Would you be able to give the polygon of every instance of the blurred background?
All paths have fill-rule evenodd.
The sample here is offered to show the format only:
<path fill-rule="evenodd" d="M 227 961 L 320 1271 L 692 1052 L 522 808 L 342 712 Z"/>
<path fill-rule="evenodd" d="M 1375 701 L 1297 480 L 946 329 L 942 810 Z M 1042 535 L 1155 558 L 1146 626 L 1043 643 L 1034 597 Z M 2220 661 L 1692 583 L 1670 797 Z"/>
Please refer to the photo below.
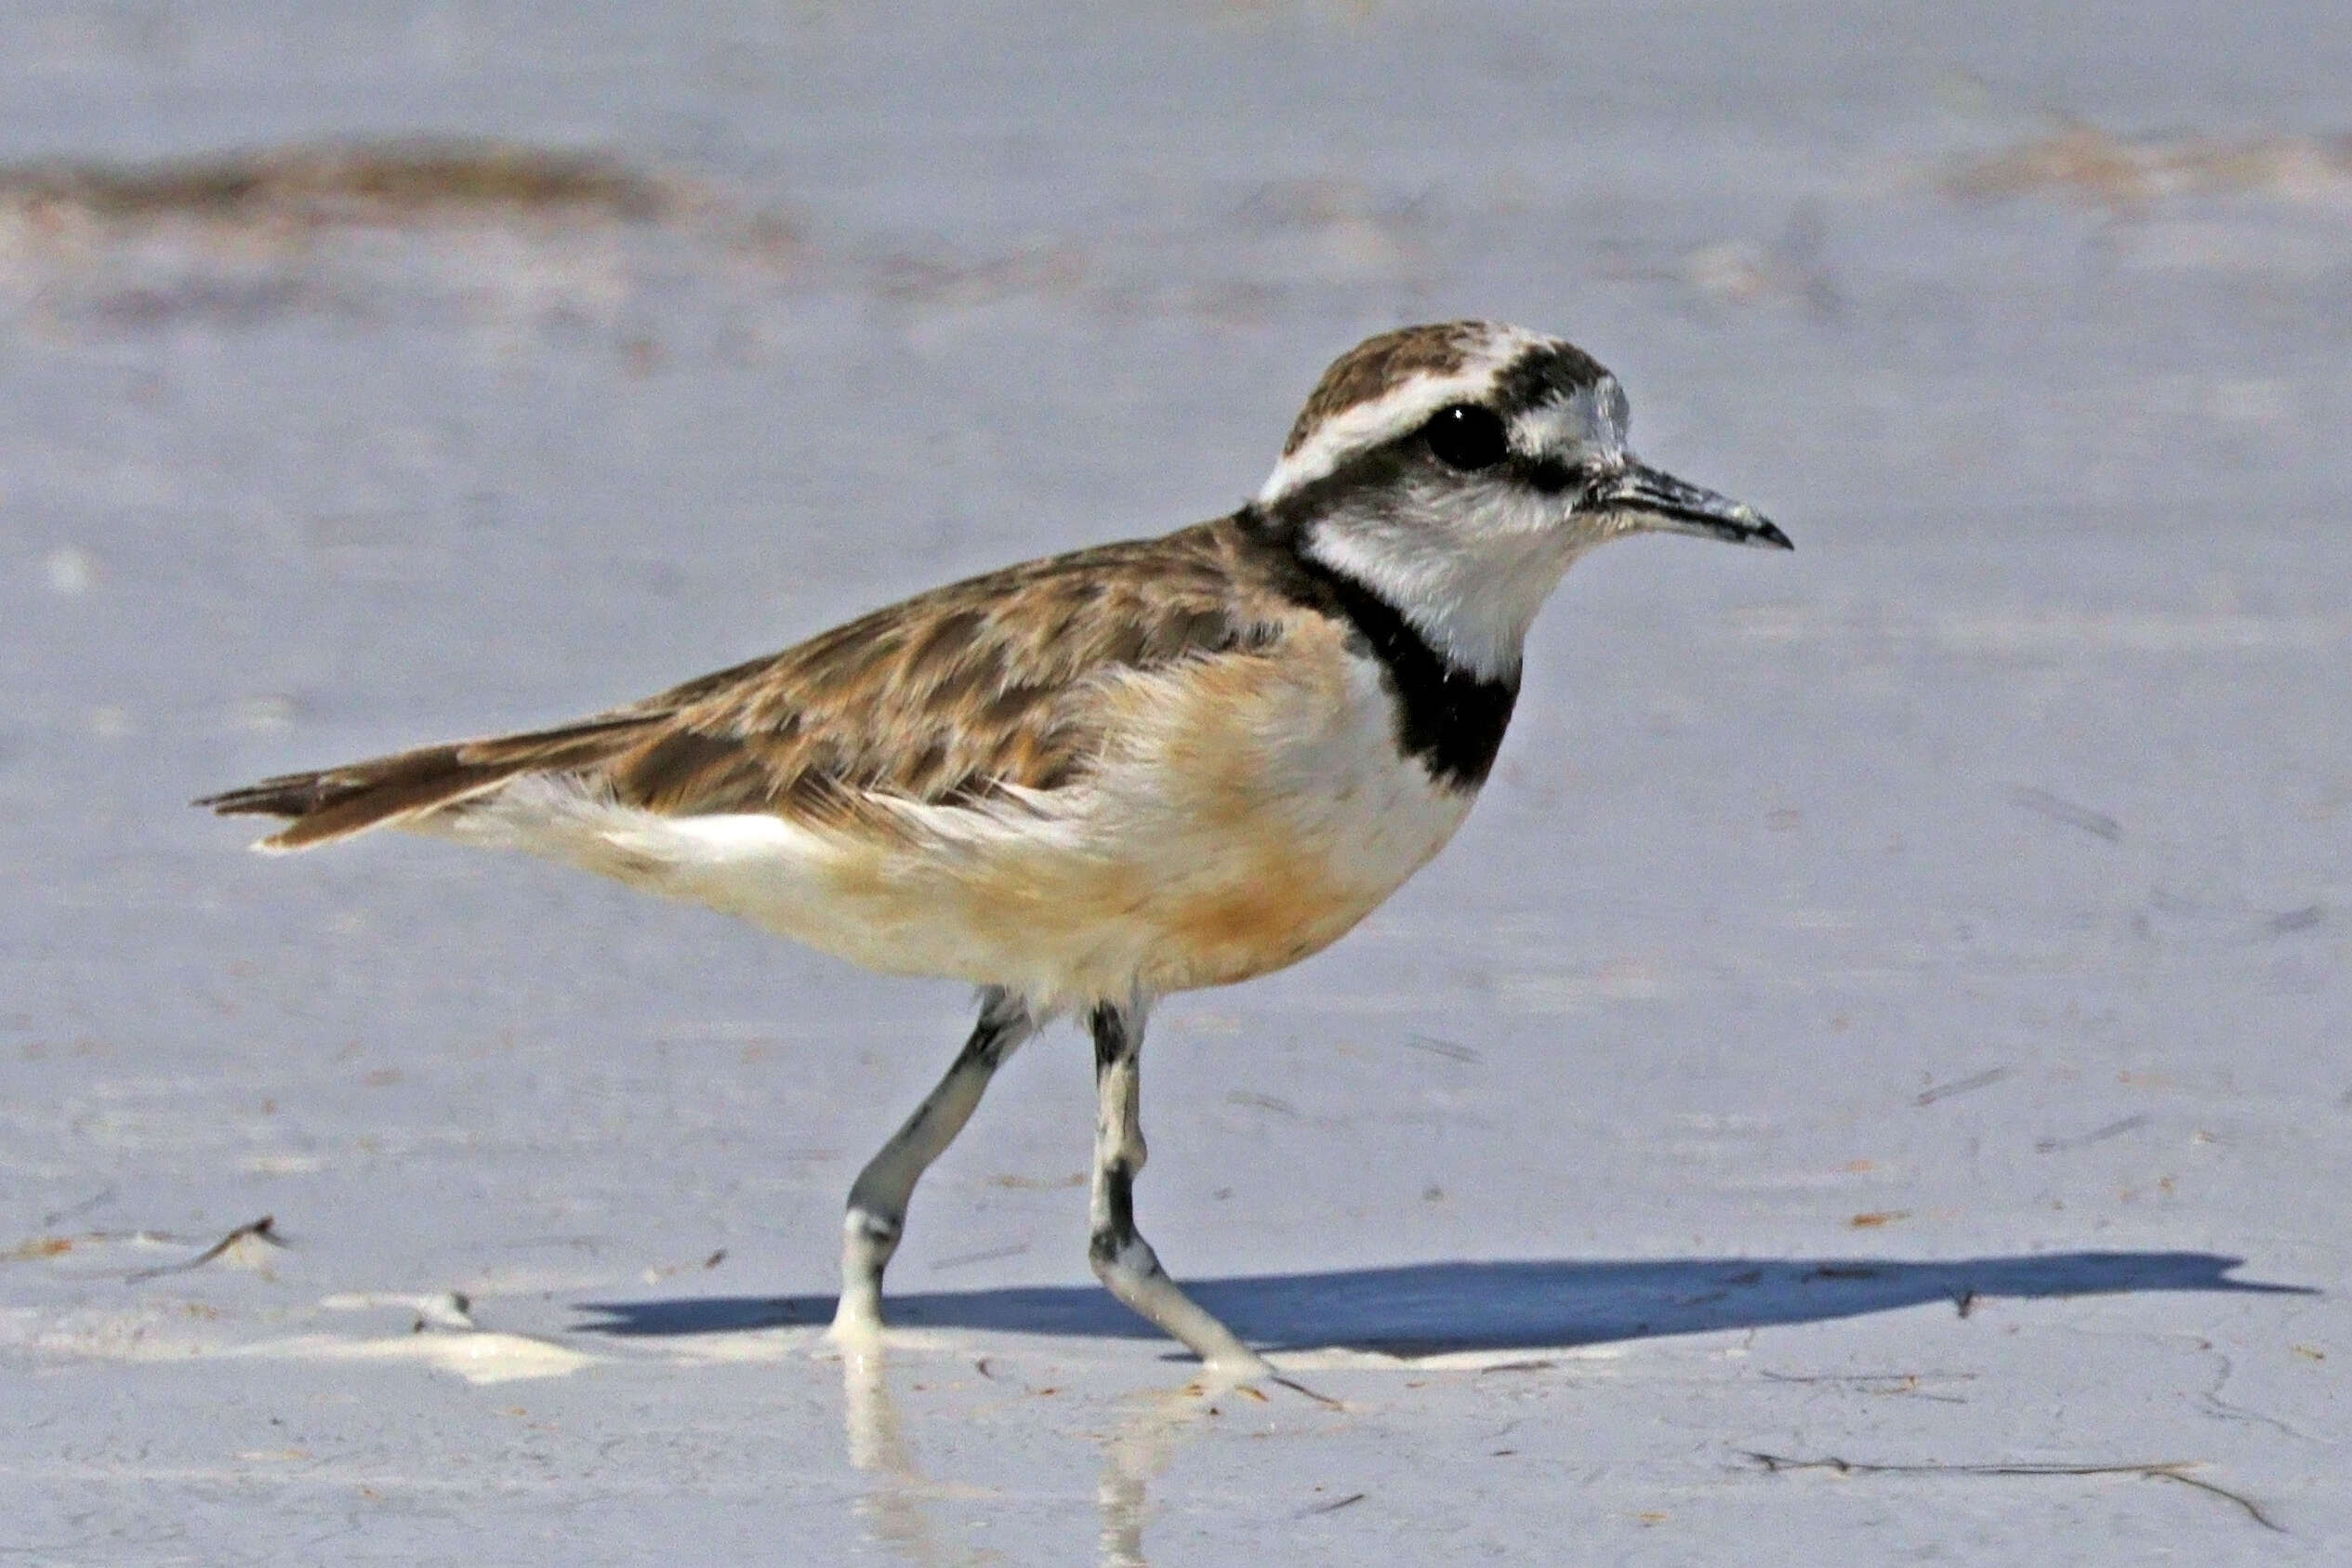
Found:
<path fill-rule="evenodd" d="M 1466 1339 L 1462 1296 L 1388 1289 L 1366 1271 L 1479 1259 L 1956 1258 L 2189 1251 L 2302 1286 L 2340 1286 L 2352 1232 L 2352 28 L 2320 6 L 1248 3 L 576 6 L 22 0 L 0 9 L 0 1351 L 44 1378 L 0 1487 L 59 1542 L 141 1555 L 232 1536 L 220 1497 L 271 1500 L 264 1550 L 368 1488 L 410 1500 L 402 1550 L 444 1539 L 444 1508 L 641 1545 L 719 1528 L 672 1492 L 739 1484 L 726 1528 L 773 1541 L 774 1497 L 828 1498 L 846 1471 L 825 1384 L 790 1366 L 721 1393 L 577 1321 L 586 1302 L 717 1296 L 756 1305 L 693 1321 L 738 1359 L 829 1293 L 840 1193 L 960 1036 L 958 990 L 869 979 L 725 922 L 545 867 L 393 840 L 266 863 L 185 799 L 269 772 L 580 714 L 769 650 L 953 574 L 1215 516 L 1255 491 L 1321 366 L 1365 334 L 1411 321 L 1487 315 L 1572 336 L 1623 378 L 1645 457 L 1760 506 L 1797 540 L 1793 558 L 1644 540 L 1580 565 L 1539 626 L 1519 718 L 1480 810 L 1449 852 L 1346 943 L 1288 975 L 1167 1005 L 1155 1034 L 1144 1222 L 1180 1276 L 1292 1280 L 1283 1299 L 1227 1295 L 1238 1325 L 1279 1343 L 1484 1347 L 1645 1341 L 1649 1320 L 1601 1288 L 1494 1295 Z M 1335 1453 L 1394 1481 L 1299 1549 L 1344 1561 L 1404 1522 L 1525 1555 L 1572 1493 L 1621 1561 L 1776 1521 L 1933 1547 L 1952 1536 L 1772 1479 L 1721 1498 L 1722 1442 L 1623 1434 L 1695 1378 L 1709 1433 L 1788 1430 L 1777 1390 L 1699 1359 L 1603 1390 L 1420 1390 L 1413 1416 L 1292 1443 L 1278 1465 L 1198 1445 L 1151 1505 L 1179 1538 L 1229 1541 L 1314 1503 L 1307 1472 Z M 2228 1452 L 2340 1532 L 2343 1314 L 2290 1326 L 2235 1296 L 2093 1339 L 2057 1329 L 1965 1364 L 2049 1452 L 2103 1451 L 2155 1423 L 2182 1458 Z M 1094 1392 L 1182 1376 L 1083 1297 L 1084 1050 L 1058 1034 L 1032 1047 L 927 1187 L 893 1276 L 958 1345 L 1007 1338 Z M 333 1404 L 350 1372 L 129 1373 L 133 1364 L 408 1328 L 403 1300 L 443 1291 L 618 1370 L 562 1381 L 573 1434 L 507 1443 L 470 1384 L 370 1367 L 366 1414 Z M 1036 1427 L 971 1413 L 922 1439 L 995 1502 L 922 1529 L 813 1504 L 804 1536 L 962 1561 L 990 1516 L 1036 1530 L 1006 1561 L 1091 1561 L 1091 1416 Z M 2137 1538 L 2124 1515 L 2004 1495 L 1967 1516 L 1982 1549 Z M 1461 1504 L 1506 1417 L 1530 1450 L 1641 1462 Z M 267 1212 L 299 1245 L 142 1288 L 123 1276 Z M 1702 1347 L 1870 1310 L 1774 1285 L 1772 1303 L 1683 1323 Z M 2222 1339 L 2279 1430 L 2226 1420 L 2197 1335 Z M 669 1414 L 601 1462 L 615 1386 Z M 214 1491 L 124 1492 L 134 1450 Z M 481 1492 L 416 1490 L 470 1451 Z M 2147 1527 L 2243 1530 L 2226 1508 Z M 2069 1379 L 2114 1356 L 2105 1404 Z"/>

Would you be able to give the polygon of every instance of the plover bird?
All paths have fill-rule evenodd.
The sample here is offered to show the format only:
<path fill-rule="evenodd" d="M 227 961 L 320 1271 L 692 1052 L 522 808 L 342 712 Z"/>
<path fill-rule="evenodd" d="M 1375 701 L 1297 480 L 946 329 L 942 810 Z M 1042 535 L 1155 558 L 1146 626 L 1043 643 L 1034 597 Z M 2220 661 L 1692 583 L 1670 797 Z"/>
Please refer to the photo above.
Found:
<path fill-rule="evenodd" d="M 1639 463 L 1627 447 L 1627 397 L 1603 366 L 1566 341 L 1497 323 L 1462 321 L 1385 333 L 1341 356 L 1314 389 L 1257 498 L 1216 521 L 1011 567 L 883 608 L 791 648 L 578 721 L 273 778 L 197 804 L 292 820 L 258 848 L 300 850 L 384 825 L 543 855 L 731 914 L 884 972 L 961 978 L 982 988 L 978 1022 L 944 1077 L 856 1178 L 848 1198 L 836 1338 L 868 1344 L 880 1325 L 881 1283 L 918 1178 L 963 1127 L 998 1067 L 1047 1021 L 1075 1011 L 1092 1035 L 1098 1094 L 1089 1258 L 1111 1293 L 1223 1373 L 1265 1375 L 1266 1363 L 1173 1284 L 1136 1226 L 1131 1188 L 1144 1162 L 1138 1062 L 1150 1005 L 1169 993 L 1239 982 L 1293 964 L 1339 940 L 1437 852 L 1460 825 L 1490 770 L 1519 692 L 1523 641 L 1539 609 L 1579 554 L 1616 535 L 1659 530 L 1788 549 L 1788 538 L 1754 509 Z"/>

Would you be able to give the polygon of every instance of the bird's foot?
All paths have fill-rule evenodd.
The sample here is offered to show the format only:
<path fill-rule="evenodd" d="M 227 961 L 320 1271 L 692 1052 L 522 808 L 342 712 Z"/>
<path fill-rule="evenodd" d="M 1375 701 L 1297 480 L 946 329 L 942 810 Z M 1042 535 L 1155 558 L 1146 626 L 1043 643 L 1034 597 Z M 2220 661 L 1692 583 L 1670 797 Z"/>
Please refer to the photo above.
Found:
<path fill-rule="evenodd" d="M 878 1362 L 883 1351 L 883 1329 L 879 1291 L 845 1290 L 830 1325 L 813 1348 L 813 1353 L 822 1358 Z"/>
<path fill-rule="evenodd" d="M 1261 1403 L 1269 1402 L 1265 1388 L 1278 1389 L 1302 1396 L 1329 1410 L 1344 1409 L 1342 1403 L 1321 1393 L 1278 1371 L 1262 1356 L 1250 1352 L 1247 1363 L 1224 1357 L 1205 1364 L 1202 1375 L 1186 1387 L 1186 1394 L 1201 1398 L 1236 1395 Z"/>

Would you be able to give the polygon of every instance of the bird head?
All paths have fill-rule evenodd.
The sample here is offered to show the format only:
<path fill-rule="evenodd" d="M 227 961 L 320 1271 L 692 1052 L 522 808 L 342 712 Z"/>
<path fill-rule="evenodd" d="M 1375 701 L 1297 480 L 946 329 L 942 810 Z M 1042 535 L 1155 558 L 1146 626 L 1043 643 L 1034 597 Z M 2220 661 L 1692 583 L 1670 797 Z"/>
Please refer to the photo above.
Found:
<path fill-rule="evenodd" d="M 1606 539 L 1638 532 L 1672 532 L 1781 549 L 1793 547 L 1779 529 L 1748 506 L 1642 463 L 1628 447 L 1629 402 L 1614 375 L 1567 341 L 1499 323 L 1468 321 L 1406 328 L 1371 337 L 1334 362 L 1310 396 L 1254 505 L 1311 561 L 1352 578 L 1387 600 L 1453 662 L 1483 677 L 1513 672 L 1531 620 L 1576 556 Z"/>

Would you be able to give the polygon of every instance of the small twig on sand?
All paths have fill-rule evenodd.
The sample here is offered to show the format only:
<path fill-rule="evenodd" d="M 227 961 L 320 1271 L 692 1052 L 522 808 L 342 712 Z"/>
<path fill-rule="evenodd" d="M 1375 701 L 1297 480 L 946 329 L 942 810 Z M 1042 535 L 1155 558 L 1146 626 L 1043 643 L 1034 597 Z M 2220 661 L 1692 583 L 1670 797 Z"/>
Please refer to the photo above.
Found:
<path fill-rule="evenodd" d="M 1304 1518 L 1334 1513 L 1366 1500 L 1367 1494 L 1359 1492 L 1333 1500 L 1314 1505 L 1302 1510 L 1296 1517 Z"/>
<path fill-rule="evenodd" d="M 2115 818 L 2068 800 L 2043 790 L 2022 786 L 2012 790 L 2012 799 L 2015 804 L 2066 825 L 2073 827 L 2110 842 L 2121 842 L 2124 832 Z"/>
<path fill-rule="evenodd" d="M 1956 1475 L 2006 1477 L 2130 1475 L 2170 1481 L 2218 1496 L 2237 1506 L 2260 1526 L 2281 1535 L 2288 1532 L 2248 1497 L 2186 1472 L 2198 1467 L 2198 1461 L 2095 1464 L 2007 1462 L 1967 1464 L 1914 1464 L 1854 1462 L 1833 1456 L 1804 1459 L 1753 1451 L 1741 1451 L 1743 1456 L 1774 1473 L 1802 1469 L 1829 1469 L 1840 1475 Z"/>
<path fill-rule="evenodd" d="M 1963 1094 L 1999 1083 L 2010 1075 L 2010 1068 L 2003 1066 L 1989 1069 L 1962 1078 L 1929 1087 L 1914 1097 L 1912 1103 L 1918 1107 L 1926 1107 L 1945 1099 Z"/>
<path fill-rule="evenodd" d="M 2047 1137 L 2037 1140 L 2034 1146 L 2037 1153 L 2046 1153 L 2085 1147 L 2146 1127 L 2151 1119 L 2147 1114 L 2141 1113 L 2129 1116 L 2104 1126 L 2094 1131 L 2072 1138 Z"/>
<path fill-rule="evenodd" d="M 1930 1392 L 1921 1387 L 1923 1381 L 1974 1380 L 1975 1374 L 1905 1373 L 1797 1375 L 1759 1368 L 1762 1377 L 1772 1382 L 1803 1385 L 1828 1385 L 1850 1387 L 1866 1393 L 1911 1396 L 1941 1403 L 1962 1403 L 1966 1401 L 1953 1395 Z"/>
<path fill-rule="evenodd" d="M 113 1199 L 116 1195 L 116 1188 L 111 1183 L 96 1193 L 75 1204 L 43 1216 L 40 1224 L 45 1229 L 52 1227 L 66 1219 L 78 1217 Z"/>
<path fill-rule="evenodd" d="M 274 1216 L 267 1215 L 232 1229 L 200 1254 L 184 1261 L 133 1272 L 126 1276 L 126 1281 L 133 1283 L 199 1268 L 220 1257 L 241 1240 L 251 1237 L 283 1247 L 285 1244 L 274 1234 Z"/>

